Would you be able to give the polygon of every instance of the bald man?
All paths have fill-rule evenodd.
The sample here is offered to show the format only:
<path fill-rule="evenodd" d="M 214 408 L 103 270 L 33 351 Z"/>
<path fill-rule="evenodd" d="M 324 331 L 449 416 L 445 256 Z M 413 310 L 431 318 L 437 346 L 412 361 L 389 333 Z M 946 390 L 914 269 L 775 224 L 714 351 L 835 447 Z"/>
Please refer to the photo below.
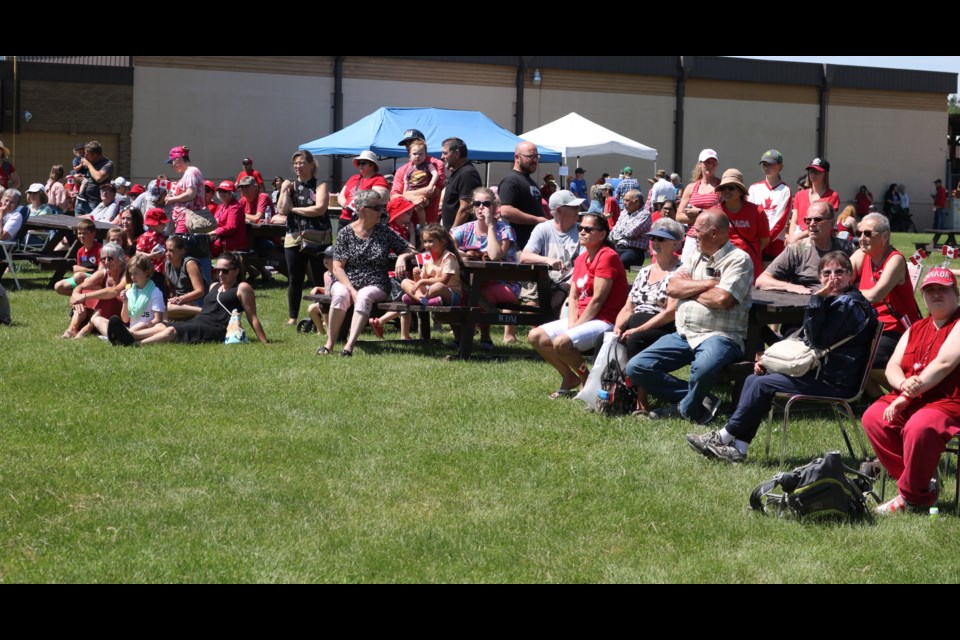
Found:
<path fill-rule="evenodd" d="M 693 228 L 697 250 L 686 259 L 667 284 L 667 295 L 679 300 L 676 310 L 676 332 L 663 337 L 628 362 L 626 373 L 636 385 L 669 404 L 650 413 L 652 419 L 679 417 L 703 424 L 711 422 L 719 403 L 710 393 L 720 371 L 729 364 L 742 359 L 754 276 L 752 257 L 729 242 L 729 222 L 723 211 L 707 210 L 698 216 Z M 691 364 L 688 382 L 677 378 L 670 373 Z"/>
<path fill-rule="evenodd" d="M 498 195 L 501 204 L 499 210 L 502 219 L 513 227 L 517 236 L 517 246 L 522 249 L 528 243 L 533 227 L 542 222 L 546 222 L 548 218 L 544 214 L 541 193 L 531 175 L 538 169 L 539 155 L 536 145 L 528 142 L 522 142 L 515 147 L 515 161 L 513 169 L 499 184 Z"/>

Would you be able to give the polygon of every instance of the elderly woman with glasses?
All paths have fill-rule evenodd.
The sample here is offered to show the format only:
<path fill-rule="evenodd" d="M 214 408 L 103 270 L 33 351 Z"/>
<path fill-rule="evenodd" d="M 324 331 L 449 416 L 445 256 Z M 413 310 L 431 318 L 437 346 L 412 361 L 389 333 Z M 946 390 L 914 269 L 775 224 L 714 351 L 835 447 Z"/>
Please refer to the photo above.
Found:
<path fill-rule="evenodd" d="M 722 429 L 704 434 L 687 434 L 686 439 L 691 448 L 706 457 L 737 464 L 746 460 L 748 446 L 755 436 L 763 420 L 767 418 L 773 398 L 778 392 L 844 398 L 856 394 L 876 329 L 876 320 L 874 311 L 852 282 L 850 260 L 841 250 L 825 254 L 819 263 L 818 270 L 821 286 L 811 295 L 804 317 L 804 342 L 815 349 L 826 349 L 845 339 L 844 343 L 831 351 L 819 368 L 798 377 L 793 377 L 778 373 L 767 373 L 759 361 L 755 364 L 754 373 L 746 379 L 734 413 Z"/>
<path fill-rule="evenodd" d="M 107 319 L 121 313 L 122 301 L 119 297 L 126 287 L 126 255 L 122 247 L 116 243 L 107 243 L 100 251 L 100 269 L 74 287 L 70 301 L 73 308 L 73 314 L 69 327 L 61 337 L 66 338 L 81 338 L 90 333 L 96 328 L 90 321 L 95 314 Z"/>
<path fill-rule="evenodd" d="M 568 317 L 539 326 L 530 332 L 528 339 L 541 356 L 561 374 L 560 388 L 549 396 L 553 399 L 569 396 L 587 379 L 588 371 L 581 352 L 593 347 L 602 333 L 612 330 L 627 297 L 628 287 L 624 265 L 608 240 L 610 230 L 602 215 L 587 213 L 581 219 L 579 230 L 581 244 L 586 250 L 576 258 L 570 289 Z"/>
<path fill-rule="evenodd" d="M 881 395 L 882 386 L 885 382 L 883 372 L 901 337 L 912 324 L 919 321 L 921 317 L 909 276 L 905 257 L 890 244 L 890 225 L 886 217 L 878 213 L 872 213 L 864 217 L 857 226 L 858 249 L 851 257 L 855 278 L 859 276 L 859 288 L 867 300 L 873 304 L 884 327 L 873 365 L 874 371 L 866 389 L 868 397 L 875 398 Z"/>
<path fill-rule="evenodd" d="M 380 220 L 385 207 L 383 197 L 375 191 L 365 190 L 354 193 L 353 204 L 359 219 L 340 229 L 334 246 L 333 275 L 336 280 L 330 288 L 331 298 L 328 335 L 326 343 L 318 349 L 317 355 L 326 355 L 332 352 L 348 309 L 355 308 L 348 338 L 340 354 L 344 357 L 352 356 L 355 344 L 368 319 L 375 303 L 386 300 L 390 290 L 389 270 L 391 263 L 390 253 L 396 254 L 395 267 L 398 277 L 402 278 L 406 271 L 406 258 L 416 250 Z"/>
<path fill-rule="evenodd" d="M 217 281 L 212 284 L 204 299 L 200 313 L 193 319 L 178 323 L 162 323 L 149 327 L 142 325 L 131 330 L 127 328 L 119 316 L 110 319 L 108 326 L 108 339 L 116 346 L 130 346 L 137 342 L 144 345 L 167 342 L 187 343 L 222 342 L 226 339 L 227 328 L 232 312 L 243 310 L 260 343 L 269 344 L 257 314 L 255 291 L 249 284 L 242 281 L 242 262 L 240 256 L 230 251 L 224 251 L 218 258 L 213 269 Z"/>

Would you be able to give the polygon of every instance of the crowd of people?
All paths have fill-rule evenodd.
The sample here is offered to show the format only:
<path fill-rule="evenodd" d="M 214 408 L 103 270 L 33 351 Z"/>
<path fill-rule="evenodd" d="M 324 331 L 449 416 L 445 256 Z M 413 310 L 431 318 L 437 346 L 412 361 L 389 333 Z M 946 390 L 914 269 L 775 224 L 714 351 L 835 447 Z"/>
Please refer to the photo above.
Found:
<path fill-rule="evenodd" d="M 65 339 L 98 333 L 115 345 L 225 341 L 229 324 L 243 311 L 257 339 L 267 344 L 240 252 L 282 250 L 288 273 L 288 324 L 297 324 L 305 279 L 311 277 L 311 291 L 330 294 L 329 313 L 319 304 L 309 307 L 311 321 L 327 336 L 317 355 L 333 354 L 350 309 L 349 333 L 339 355 L 349 357 L 365 327 L 382 337 L 390 316 L 377 317 L 375 305 L 393 295 L 412 307 L 458 306 L 466 299 L 464 260 L 488 260 L 548 265 L 552 321 L 530 330 L 527 341 L 561 377 L 553 399 L 572 395 L 589 375 L 584 354 L 611 330 L 628 351 L 626 374 L 638 392 L 637 416 L 648 419 L 678 418 L 704 425 L 713 422 L 720 404 L 712 391 L 723 367 L 742 359 L 758 361 L 724 427 L 686 436 L 691 448 L 709 458 L 741 463 L 775 393 L 785 391 L 847 398 L 856 394 L 878 326 L 882 331 L 867 394 L 874 402 L 864 415 L 864 426 L 881 462 L 898 482 L 899 496 L 879 508 L 887 514 L 935 503 L 937 488 L 928 486 L 936 456 L 960 429 L 960 334 L 952 331 L 960 316 L 956 275 L 948 269 L 931 269 L 921 286 L 929 316 L 924 318 L 915 300 L 905 257 L 890 244 L 891 229 L 910 204 L 902 185 L 890 185 L 880 209 L 864 185 L 841 213 L 839 194 L 830 188 L 830 162 L 814 157 L 794 192 L 781 176 L 785 159 L 775 148 L 760 154 L 761 179 L 749 185 L 739 168 L 720 169 L 720 156 L 713 148 L 701 151 L 687 184 L 661 170 L 644 184 L 628 165 L 618 177 L 587 185 L 586 170 L 578 167 L 565 190 L 548 174 L 539 187 L 533 178 L 540 160 L 536 146 L 525 141 L 516 146 L 513 167 L 496 187 L 484 187 L 463 139 L 451 137 L 441 143 L 441 160 L 431 156 L 423 133 L 411 128 L 398 143 L 409 156 L 393 177 L 382 175 L 377 155 L 366 150 L 352 162 L 356 170 L 335 196 L 342 210 L 335 243 L 327 211 L 329 196 L 311 152 L 300 150 L 291 155 L 292 179 L 275 178 L 271 195 L 249 157 L 235 181 L 208 182 L 191 161 L 189 147 L 172 147 L 166 161 L 180 178 L 159 177 L 143 187 L 113 176 L 113 164 L 96 141 L 78 147 L 71 172 L 55 164 L 46 184 L 33 183 L 22 196 L 15 168 L 3 156 L 0 240 L 17 236 L 25 218 L 67 211 L 83 219 L 75 228 L 80 247 L 71 276 L 56 284 L 55 291 L 69 297 L 72 313 Z M 798 377 L 765 371 L 758 354 L 744 352 L 753 287 L 810 295 L 802 326 L 793 327 L 812 348 L 836 346 L 820 368 Z M 538 292 L 517 282 L 486 282 L 479 293 L 494 307 L 537 300 Z M 285 226 L 284 237 L 252 244 L 246 226 L 266 221 Z M 100 245 L 94 220 L 117 225 Z M 480 350 L 494 349 L 489 326 L 481 326 Z M 409 338 L 409 315 L 400 311 L 401 338 Z M 516 327 L 505 326 L 504 343 L 516 340 Z M 626 275 L 631 266 L 640 268 L 631 288 Z M 686 380 L 674 373 L 689 364 Z"/>

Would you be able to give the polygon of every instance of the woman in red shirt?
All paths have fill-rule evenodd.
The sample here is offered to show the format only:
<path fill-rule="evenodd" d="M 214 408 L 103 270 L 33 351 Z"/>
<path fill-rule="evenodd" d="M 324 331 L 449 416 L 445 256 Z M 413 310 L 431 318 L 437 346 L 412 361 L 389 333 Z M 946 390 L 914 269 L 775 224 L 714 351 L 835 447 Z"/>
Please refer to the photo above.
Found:
<path fill-rule="evenodd" d="M 561 387 L 549 397 L 554 399 L 571 395 L 587 378 L 588 370 L 580 351 L 592 348 L 603 333 L 613 329 L 619 312 L 626 300 L 628 289 L 625 269 L 617 253 L 608 240 L 610 230 L 603 215 L 588 212 L 581 219 L 579 228 L 580 242 L 585 249 L 575 260 L 568 303 L 568 317 L 539 326 L 530 332 L 528 339 L 541 356 L 562 375 Z"/>
<path fill-rule="evenodd" d="M 236 188 L 233 182 L 226 180 L 218 185 L 217 192 L 221 202 L 216 211 L 217 228 L 209 234 L 212 240 L 211 252 L 214 257 L 218 256 L 224 251 L 243 251 L 248 249 L 246 222 L 244 215 L 242 203 L 236 199 Z"/>
<path fill-rule="evenodd" d="M 763 270 L 762 251 L 770 242 L 769 223 L 765 213 L 755 204 L 745 200 L 748 191 L 743 182 L 742 172 L 732 167 L 724 172 L 720 184 L 717 188 L 721 199 L 720 207 L 730 220 L 730 241 L 738 248 L 750 255 L 754 265 L 754 278 L 758 277 Z"/>
<path fill-rule="evenodd" d="M 344 185 L 337 197 L 342 210 L 340 217 L 341 224 L 349 223 L 354 219 L 353 211 L 350 207 L 354 195 L 357 191 L 372 190 L 380 194 L 384 202 L 389 196 L 389 186 L 384 176 L 379 173 L 379 167 L 376 154 L 370 151 L 362 151 L 358 157 L 353 160 L 353 164 L 360 172 L 350 177 Z"/>

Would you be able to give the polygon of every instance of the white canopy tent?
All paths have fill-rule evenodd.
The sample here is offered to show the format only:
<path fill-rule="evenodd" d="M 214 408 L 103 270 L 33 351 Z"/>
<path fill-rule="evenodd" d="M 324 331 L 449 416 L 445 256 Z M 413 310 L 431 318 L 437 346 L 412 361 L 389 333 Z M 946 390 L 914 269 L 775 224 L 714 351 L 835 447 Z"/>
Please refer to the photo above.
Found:
<path fill-rule="evenodd" d="M 609 154 L 621 154 L 657 162 L 658 155 L 657 150 L 630 139 L 593 122 L 574 112 L 572 112 L 562 118 L 520 135 L 521 139 L 561 152 L 565 159 L 576 157 Z"/>

